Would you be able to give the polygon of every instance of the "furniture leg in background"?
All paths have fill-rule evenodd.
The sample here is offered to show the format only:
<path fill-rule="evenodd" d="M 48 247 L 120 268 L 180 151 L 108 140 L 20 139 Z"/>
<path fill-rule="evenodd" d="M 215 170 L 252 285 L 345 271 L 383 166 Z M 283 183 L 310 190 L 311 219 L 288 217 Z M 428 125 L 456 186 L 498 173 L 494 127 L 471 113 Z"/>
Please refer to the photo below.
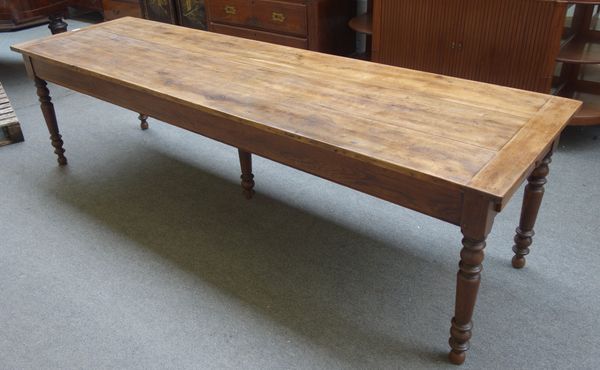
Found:
<path fill-rule="evenodd" d="M 144 114 L 140 113 L 138 117 L 138 118 L 140 121 L 140 127 L 142 130 L 146 130 L 150 127 L 149 126 L 147 122 L 148 116 Z"/>
<path fill-rule="evenodd" d="M 48 27 L 53 35 L 56 34 L 62 33 L 67 31 L 68 24 L 63 20 L 63 15 L 60 13 L 54 13 L 49 16 L 49 23 Z"/>

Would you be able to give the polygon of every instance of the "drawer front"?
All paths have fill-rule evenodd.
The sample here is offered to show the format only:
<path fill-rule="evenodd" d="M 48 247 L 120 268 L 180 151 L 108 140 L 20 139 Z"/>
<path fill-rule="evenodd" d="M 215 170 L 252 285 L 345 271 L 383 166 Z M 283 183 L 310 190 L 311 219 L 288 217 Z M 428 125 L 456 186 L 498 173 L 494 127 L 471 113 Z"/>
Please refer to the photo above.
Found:
<path fill-rule="evenodd" d="M 255 22 L 255 26 L 263 29 L 305 36 L 307 35 L 307 12 L 306 5 L 302 4 L 268 0 L 254 0 L 254 5 L 253 14 Z"/>
<path fill-rule="evenodd" d="M 251 23 L 252 15 L 252 0 L 212 0 L 207 2 L 211 21 L 236 25 L 248 25 Z"/>
<path fill-rule="evenodd" d="M 277 34 L 268 32 L 232 26 L 212 23 L 210 29 L 215 32 L 228 35 L 261 41 L 304 49 L 308 49 L 308 43 L 306 38 L 302 38 Z"/>

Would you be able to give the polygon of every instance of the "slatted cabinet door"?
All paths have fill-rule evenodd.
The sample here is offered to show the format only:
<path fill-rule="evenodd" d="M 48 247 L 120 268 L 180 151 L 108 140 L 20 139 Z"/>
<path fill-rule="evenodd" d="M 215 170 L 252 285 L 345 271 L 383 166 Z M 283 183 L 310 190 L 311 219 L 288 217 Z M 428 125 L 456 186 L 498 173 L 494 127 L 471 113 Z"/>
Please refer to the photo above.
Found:
<path fill-rule="evenodd" d="M 455 6 L 455 0 L 423 0 L 413 1 L 382 0 L 374 2 L 373 15 L 374 21 L 372 60 L 381 63 L 436 73 L 451 74 L 451 65 L 456 64 L 452 59 L 456 59 L 456 53 L 452 52 L 457 46 L 455 40 L 459 39 L 461 14 L 463 10 Z"/>
<path fill-rule="evenodd" d="M 460 63 L 454 66 L 451 75 L 458 77 L 546 93 L 550 91 L 554 69 L 555 59 L 558 54 L 564 21 L 566 4 L 554 1 L 520 0 L 487 1 L 473 0 L 456 0 L 464 5 L 465 10 L 463 31 L 461 38 Z"/>
<path fill-rule="evenodd" d="M 546 93 L 550 91 L 554 62 L 559 50 L 566 4 L 559 1 L 515 0 L 374 0 L 373 17 L 373 61 L 414 69 Z"/>

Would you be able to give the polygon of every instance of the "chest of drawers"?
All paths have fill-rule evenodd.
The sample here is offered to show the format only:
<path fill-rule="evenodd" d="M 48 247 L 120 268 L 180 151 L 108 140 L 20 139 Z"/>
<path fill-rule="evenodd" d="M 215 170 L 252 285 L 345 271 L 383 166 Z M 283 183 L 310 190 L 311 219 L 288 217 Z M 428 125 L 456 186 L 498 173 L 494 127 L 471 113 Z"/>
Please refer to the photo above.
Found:
<path fill-rule="evenodd" d="M 350 0 L 206 0 L 208 29 L 214 32 L 306 49 L 334 54 L 345 55 L 349 54 L 355 49 L 355 36 L 352 30 L 347 26 L 349 19 L 354 16 L 356 8 L 356 1 Z"/>

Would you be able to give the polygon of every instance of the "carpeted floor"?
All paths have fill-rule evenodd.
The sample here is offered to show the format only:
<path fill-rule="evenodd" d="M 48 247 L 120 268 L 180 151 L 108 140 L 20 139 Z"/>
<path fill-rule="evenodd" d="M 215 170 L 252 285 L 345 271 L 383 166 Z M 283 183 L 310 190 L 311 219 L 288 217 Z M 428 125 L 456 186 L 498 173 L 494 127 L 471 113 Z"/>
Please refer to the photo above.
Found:
<path fill-rule="evenodd" d="M 448 329 L 453 309 L 455 280 L 461 236 L 458 228 L 263 159 L 255 159 L 256 198 L 244 201 L 238 184 L 239 168 L 235 149 L 151 119 L 149 131 L 139 131 L 136 113 L 50 85 L 70 165 L 58 168 L 31 82 L 27 80 L 20 56 L 9 51 L 9 45 L 49 34 L 45 26 L 12 33 L 0 33 L 0 76 L 21 123 L 26 142 L 0 147 L 0 369 L 419 369 L 456 368 L 446 363 Z M 474 336 L 464 369 L 597 369 L 600 365 L 600 231 L 600 127 L 567 129 L 553 163 L 528 266 L 519 272 L 510 267 L 512 239 L 520 208 L 521 192 L 497 219 L 488 243 L 483 280 L 474 318 Z M 70 28 L 86 25 L 71 20 Z"/>

